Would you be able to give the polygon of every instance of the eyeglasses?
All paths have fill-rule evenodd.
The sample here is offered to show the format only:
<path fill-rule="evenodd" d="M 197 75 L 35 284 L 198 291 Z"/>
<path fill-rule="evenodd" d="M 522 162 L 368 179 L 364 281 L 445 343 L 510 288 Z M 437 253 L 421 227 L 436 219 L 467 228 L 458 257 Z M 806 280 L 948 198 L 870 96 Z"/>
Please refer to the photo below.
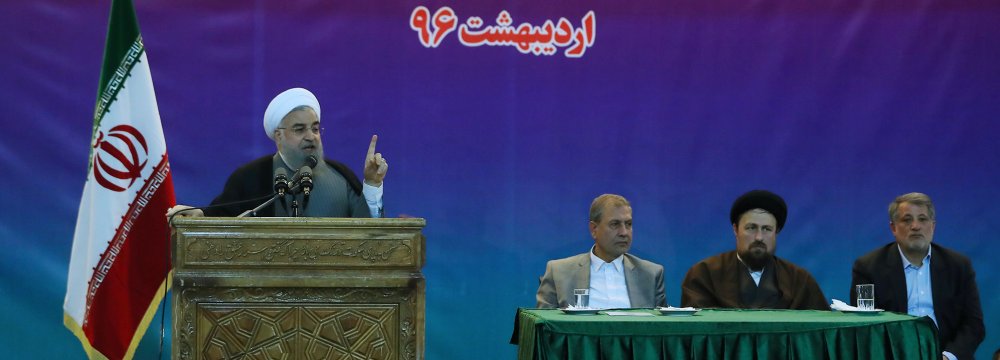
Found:
<path fill-rule="evenodd" d="M 303 126 L 293 126 L 291 129 L 283 127 L 279 127 L 275 129 L 282 130 L 289 130 L 296 136 L 300 137 L 304 136 L 307 130 L 311 132 L 314 135 L 320 135 L 325 129 L 318 126 L 314 126 L 310 128 Z"/>

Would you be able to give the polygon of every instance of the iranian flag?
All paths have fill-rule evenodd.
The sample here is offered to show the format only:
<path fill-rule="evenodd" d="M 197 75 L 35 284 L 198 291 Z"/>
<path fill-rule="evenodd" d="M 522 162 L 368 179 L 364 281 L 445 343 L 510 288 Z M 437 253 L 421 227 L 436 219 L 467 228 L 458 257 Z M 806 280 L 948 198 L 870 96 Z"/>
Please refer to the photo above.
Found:
<path fill-rule="evenodd" d="M 169 229 L 164 213 L 176 203 L 165 143 L 146 54 L 131 0 L 113 0 L 103 63 L 94 114 L 88 171 L 81 199 L 74 236 L 64 308 L 64 323 L 79 339 L 90 359 L 128 359 L 133 356 L 137 345 L 154 315 L 169 286 Z"/>

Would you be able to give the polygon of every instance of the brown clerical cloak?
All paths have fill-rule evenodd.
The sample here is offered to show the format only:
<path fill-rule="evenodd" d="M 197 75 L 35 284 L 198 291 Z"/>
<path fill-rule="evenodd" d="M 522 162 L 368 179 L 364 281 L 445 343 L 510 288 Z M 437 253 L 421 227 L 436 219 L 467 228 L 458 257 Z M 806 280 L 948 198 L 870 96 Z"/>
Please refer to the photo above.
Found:
<path fill-rule="evenodd" d="M 701 308 L 749 308 L 813 310 L 829 310 L 829 306 L 821 289 L 808 271 L 775 256 L 765 266 L 759 285 L 755 284 L 747 268 L 738 258 L 735 250 L 704 259 L 690 268 L 682 284 L 682 306 Z"/>

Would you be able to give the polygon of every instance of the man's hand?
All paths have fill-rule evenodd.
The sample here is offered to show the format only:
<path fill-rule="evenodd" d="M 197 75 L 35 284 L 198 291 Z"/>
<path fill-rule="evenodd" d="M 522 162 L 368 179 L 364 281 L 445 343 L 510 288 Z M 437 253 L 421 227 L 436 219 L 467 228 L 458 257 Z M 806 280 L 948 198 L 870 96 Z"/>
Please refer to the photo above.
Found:
<path fill-rule="evenodd" d="M 166 217 L 169 219 L 173 214 L 181 212 L 175 216 L 180 217 L 199 217 L 204 216 L 204 212 L 200 209 L 185 211 L 181 211 L 193 208 L 191 206 L 181 205 L 176 205 L 167 210 Z"/>
<path fill-rule="evenodd" d="M 365 160 L 364 173 L 364 180 L 366 184 L 376 187 L 380 187 L 386 174 L 388 167 L 388 165 L 385 158 L 383 158 L 381 153 L 376 153 L 375 151 L 376 143 L 378 138 L 377 135 L 373 135 Z"/>

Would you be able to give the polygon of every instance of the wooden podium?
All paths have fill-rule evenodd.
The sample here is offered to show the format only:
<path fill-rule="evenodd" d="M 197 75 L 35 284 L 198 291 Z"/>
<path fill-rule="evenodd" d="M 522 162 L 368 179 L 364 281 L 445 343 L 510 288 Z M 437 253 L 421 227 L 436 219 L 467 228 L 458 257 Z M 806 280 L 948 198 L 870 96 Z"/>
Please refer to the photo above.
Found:
<path fill-rule="evenodd" d="M 423 234 L 425 219 L 273 218 L 178 218 L 174 221 L 172 351 L 174 359 L 422 359 L 424 350 L 425 308 L 425 283 L 421 271 L 425 255 Z"/>

